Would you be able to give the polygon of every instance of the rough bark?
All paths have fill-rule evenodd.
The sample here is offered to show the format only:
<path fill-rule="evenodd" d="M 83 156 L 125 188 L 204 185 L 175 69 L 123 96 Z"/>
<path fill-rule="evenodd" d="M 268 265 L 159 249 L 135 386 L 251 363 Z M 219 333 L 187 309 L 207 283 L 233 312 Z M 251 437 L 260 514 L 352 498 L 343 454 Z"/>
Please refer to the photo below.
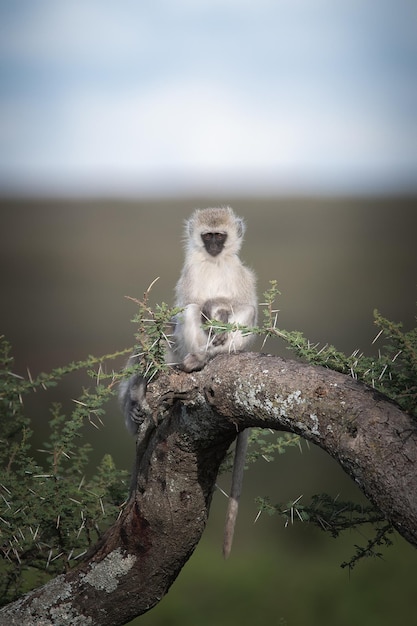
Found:
<path fill-rule="evenodd" d="M 417 545 L 417 422 L 376 391 L 346 376 L 329 370 L 271 356 L 249 353 L 217 357 L 200 372 L 188 374 L 173 371 L 160 377 L 148 387 L 148 401 L 152 411 L 145 440 L 138 441 L 137 467 L 131 497 L 120 518 L 78 568 L 57 578 L 0 611 L 0 624 L 41 625 L 82 624 L 118 626 L 153 608 L 165 594 L 196 546 L 205 527 L 218 468 L 237 432 L 245 427 L 265 427 L 297 433 L 326 450 L 347 472 L 408 541 Z"/>

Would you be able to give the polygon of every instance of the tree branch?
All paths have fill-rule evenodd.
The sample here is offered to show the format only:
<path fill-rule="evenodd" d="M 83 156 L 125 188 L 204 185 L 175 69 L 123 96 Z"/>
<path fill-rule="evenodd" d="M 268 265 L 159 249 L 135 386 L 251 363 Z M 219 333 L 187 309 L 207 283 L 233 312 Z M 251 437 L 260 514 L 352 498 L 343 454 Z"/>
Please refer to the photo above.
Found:
<path fill-rule="evenodd" d="M 324 368 L 260 354 L 220 355 L 199 372 L 188 374 L 172 370 L 149 385 L 147 398 L 151 413 L 148 417 L 146 445 L 138 441 L 138 455 L 131 496 L 119 520 L 102 538 L 79 567 L 57 578 L 0 611 L 0 624 L 87 624 L 105 626 L 123 624 L 153 607 L 166 593 L 199 541 L 206 523 L 218 468 L 237 432 L 247 427 L 265 427 L 297 433 L 326 450 L 347 472 L 408 541 L 417 545 L 417 425 L 414 419 L 376 391 L 346 376 Z"/>

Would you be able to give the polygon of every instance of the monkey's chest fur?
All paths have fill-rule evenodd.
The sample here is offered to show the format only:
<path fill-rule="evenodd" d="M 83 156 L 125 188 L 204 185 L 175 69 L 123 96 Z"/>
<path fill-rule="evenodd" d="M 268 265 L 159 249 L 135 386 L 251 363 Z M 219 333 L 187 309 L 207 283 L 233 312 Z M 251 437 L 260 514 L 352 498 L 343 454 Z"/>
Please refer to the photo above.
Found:
<path fill-rule="evenodd" d="M 225 260 L 220 259 L 217 261 L 208 260 L 200 263 L 197 268 L 194 264 L 187 266 L 177 286 L 177 305 L 182 306 L 192 303 L 203 303 L 207 300 L 213 298 L 224 298 L 239 301 L 245 300 L 245 295 L 247 298 L 248 279 L 251 284 L 251 273 L 240 261 L 237 257 L 231 258 Z"/>

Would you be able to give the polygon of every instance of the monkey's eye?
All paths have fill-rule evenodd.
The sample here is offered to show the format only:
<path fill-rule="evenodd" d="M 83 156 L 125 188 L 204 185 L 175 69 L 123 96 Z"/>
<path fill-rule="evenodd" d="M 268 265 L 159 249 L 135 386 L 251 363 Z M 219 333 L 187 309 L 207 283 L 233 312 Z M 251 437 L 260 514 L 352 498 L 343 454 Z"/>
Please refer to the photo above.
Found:
<path fill-rule="evenodd" d="M 208 242 L 215 240 L 215 241 L 220 243 L 225 241 L 227 236 L 225 233 L 215 232 L 209 232 L 207 233 L 203 233 L 201 236 L 203 240 L 203 241 Z"/>

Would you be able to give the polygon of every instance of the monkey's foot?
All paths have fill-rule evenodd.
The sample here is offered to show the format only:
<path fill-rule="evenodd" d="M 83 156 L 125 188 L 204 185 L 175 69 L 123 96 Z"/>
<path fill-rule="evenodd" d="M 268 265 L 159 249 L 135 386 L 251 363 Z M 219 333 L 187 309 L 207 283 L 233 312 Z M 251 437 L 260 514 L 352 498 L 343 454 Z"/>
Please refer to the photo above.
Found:
<path fill-rule="evenodd" d="M 194 353 L 188 353 L 185 357 L 182 364 L 182 368 L 185 372 L 189 372 L 196 371 L 202 369 L 205 363 L 205 359 L 200 357 Z"/>

